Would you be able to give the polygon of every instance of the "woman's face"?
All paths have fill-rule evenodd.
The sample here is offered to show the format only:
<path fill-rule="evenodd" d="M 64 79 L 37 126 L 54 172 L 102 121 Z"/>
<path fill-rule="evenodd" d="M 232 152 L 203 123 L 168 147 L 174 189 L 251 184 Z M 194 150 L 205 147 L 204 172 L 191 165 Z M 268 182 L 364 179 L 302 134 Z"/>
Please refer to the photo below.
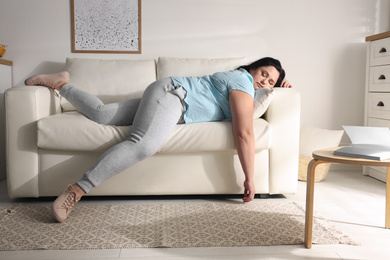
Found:
<path fill-rule="evenodd" d="M 277 71 L 275 67 L 271 66 L 262 66 L 264 67 L 260 67 L 257 69 L 251 69 L 249 72 L 253 78 L 254 80 L 254 88 L 255 90 L 266 87 L 269 88 L 273 88 L 279 78 L 280 73 Z"/>

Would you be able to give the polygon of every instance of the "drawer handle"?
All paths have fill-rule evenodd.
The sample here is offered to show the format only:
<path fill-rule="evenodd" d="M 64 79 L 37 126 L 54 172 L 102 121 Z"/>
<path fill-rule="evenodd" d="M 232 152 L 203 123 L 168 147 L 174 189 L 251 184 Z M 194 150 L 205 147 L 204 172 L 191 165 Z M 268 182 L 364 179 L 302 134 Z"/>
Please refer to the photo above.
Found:
<path fill-rule="evenodd" d="M 386 80 L 385 74 L 384 76 L 383 74 L 379 76 L 381 77 L 378 78 L 378 80 Z"/>
<path fill-rule="evenodd" d="M 384 103 L 381 101 L 376 105 L 379 107 L 384 107 Z"/>
<path fill-rule="evenodd" d="M 381 53 L 386 53 L 387 52 L 386 48 L 382 47 L 384 48 L 380 48 L 382 49 L 378 52 Z"/>

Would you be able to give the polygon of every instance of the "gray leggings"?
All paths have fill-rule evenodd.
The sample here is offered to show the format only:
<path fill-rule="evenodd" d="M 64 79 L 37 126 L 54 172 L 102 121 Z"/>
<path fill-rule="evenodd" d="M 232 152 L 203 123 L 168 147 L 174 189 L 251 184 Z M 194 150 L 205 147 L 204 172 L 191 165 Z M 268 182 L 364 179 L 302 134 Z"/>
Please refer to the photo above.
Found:
<path fill-rule="evenodd" d="M 184 123 L 183 116 L 185 112 L 185 108 L 184 99 L 186 92 L 182 87 L 176 88 L 170 78 L 166 78 L 152 83 L 145 91 L 142 98 L 128 100 L 117 103 L 107 104 L 103 104 L 100 99 L 69 84 L 64 85 L 59 93 L 68 100 L 79 112 L 97 123 L 109 125 L 132 125 L 132 128 L 127 139 L 115 145 L 106 151 L 83 176 L 77 183 L 86 193 L 104 181 L 117 174 L 134 164 L 156 153 L 164 143 L 167 138 L 177 123 Z"/>

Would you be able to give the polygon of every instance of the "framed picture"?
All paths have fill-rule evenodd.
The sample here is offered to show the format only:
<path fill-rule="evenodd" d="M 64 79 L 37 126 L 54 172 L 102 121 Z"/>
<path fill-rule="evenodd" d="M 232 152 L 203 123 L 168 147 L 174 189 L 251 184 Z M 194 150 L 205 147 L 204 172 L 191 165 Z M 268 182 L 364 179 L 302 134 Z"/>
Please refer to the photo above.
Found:
<path fill-rule="evenodd" d="M 72 26 L 72 52 L 77 53 L 141 53 L 141 0 L 71 0 Z"/>

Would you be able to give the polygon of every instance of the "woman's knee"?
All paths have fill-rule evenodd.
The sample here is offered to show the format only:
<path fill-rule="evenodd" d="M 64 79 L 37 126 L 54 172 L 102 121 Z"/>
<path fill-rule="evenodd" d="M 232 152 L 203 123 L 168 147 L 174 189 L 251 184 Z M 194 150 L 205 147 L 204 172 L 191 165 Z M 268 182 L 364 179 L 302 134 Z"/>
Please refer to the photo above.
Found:
<path fill-rule="evenodd" d="M 135 148 L 138 159 L 140 160 L 144 159 L 153 155 L 159 150 L 160 146 L 161 145 L 157 145 L 158 142 L 154 141 L 149 141 L 145 140 L 144 136 L 138 135 L 132 133 L 127 140 L 130 143 L 128 144 L 132 146 Z"/>
<path fill-rule="evenodd" d="M 107 116 L 101 109 L 97 108 L 91 108 L 88 114 L 85 114 L 86 117 L 91 120 L 99 124 L 106 125 L 107 125 L 111 122 L 109 122 L 110 117 Z"/>

